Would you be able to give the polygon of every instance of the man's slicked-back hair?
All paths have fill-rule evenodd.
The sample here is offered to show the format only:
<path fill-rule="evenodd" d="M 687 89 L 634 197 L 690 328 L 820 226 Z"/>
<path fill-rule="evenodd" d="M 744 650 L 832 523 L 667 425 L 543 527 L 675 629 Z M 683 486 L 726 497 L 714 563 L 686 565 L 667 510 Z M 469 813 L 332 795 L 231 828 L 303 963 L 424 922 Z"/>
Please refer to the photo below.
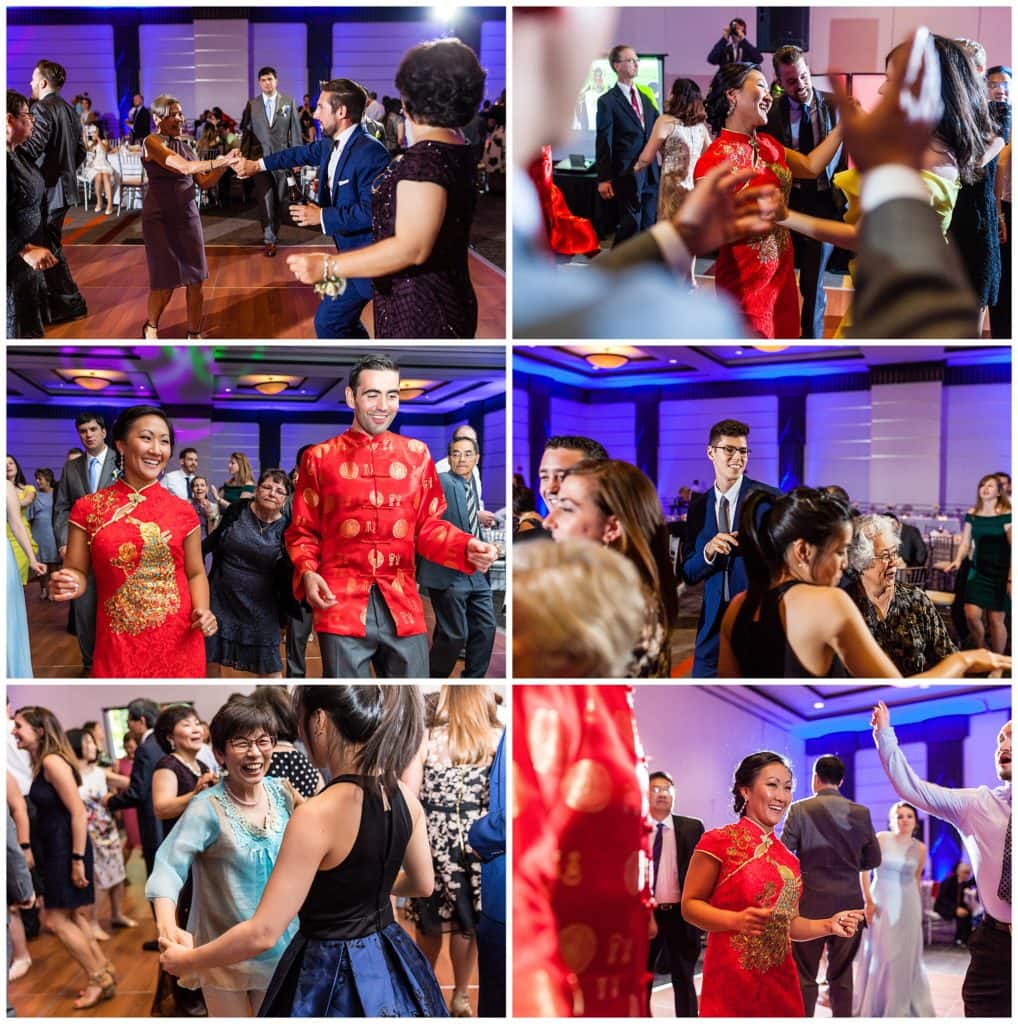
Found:
<path fill-rule="evenodd" d="M 352 80 L 345 78 L 338 78 L 321 83 L 321 92 L 328 94 L 328 103 L 335 114 L 341 105 L 347 108 L 348 117 L 355 123 L 360 123 L 363 118 L 365 109 L 368 101 L 367 93 L 362 86 Z"/>
<path fill-rule="evenodd" d="M 390 357 L 383 354 L 372 354 L 359 358 L 351 369 L 348 380 L 348 385 L 355 395 L 360 376 L 363 371 L 392 371 L 399 374 L 400 370 L 399 364 Z"/>
<path fill-rule="evenodd" d="M 608 453 L 601 443 L 588 437 L 579 435 L 555 435 L 548 438 L 543 449 L 564 449 L 582 452 L 587 459 L 602 460 L 608 459 Z"/>

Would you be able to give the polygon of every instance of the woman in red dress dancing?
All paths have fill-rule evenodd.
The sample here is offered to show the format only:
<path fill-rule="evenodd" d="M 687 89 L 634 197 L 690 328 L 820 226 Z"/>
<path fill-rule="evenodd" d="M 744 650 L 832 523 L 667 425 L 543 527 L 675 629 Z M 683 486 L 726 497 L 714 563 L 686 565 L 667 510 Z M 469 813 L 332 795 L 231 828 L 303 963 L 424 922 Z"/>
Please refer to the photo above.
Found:
<path fill-rule="evenodd" d="M 772 101 L 766 79 L 754 64 L 739 63 L 723 65 L 715 75 L 705 104 L 709 123 L 717 137 L 697 162 L 694 174 L 698 180 L 720 163 L 729 163 L 735 170 L 751 167 L 759 171 L 745 186 L 778 185 L 787 203 L 793 177 L 815 178 L 833 158 L 841 142 L 840 124 L 807 155 L 785 148 L 779 141 L 757 129 L 766 122 Z M 798 297 L 791 238 L 787 229 L 776 225 L 769 233 L 722 246 L 715 267 L 716 285 L 731 294 L 740 305 L 752 331 L 765 338 L 798 338 L 800 333 Z"/>
<path fill-rule="evenodd" d="M 647 801 L 648 776 L 633 717 L 631 686 L 562 685 L 516 687 L 513 694 L 515 731 L 514 742 L 514 1012 L 515 1016 L 600 1017 L 647 1016 L 647 966 L 651 912 L 646 868 L 650 851 Z"/>
<path fill-rule="evenodd" d="M 805 1012 L 790 941 L 806 941 L 830 934 L 850 938 L 864 915 L 862 911 L 844 911 L 822 920 L 807 919 L 797 914 L 802 885 L 798 860 L 773 833 L 792 800 L 794 779 L 788 762 L 779 754 L 762 750 L 744 758 L 735 772 L 732 791 L 739 822 L 706 832 L 697 845 L 688 870 L 682 896 L 682 917 L 690 924 L 709 933 L 704 963 L 700 1017 L 803 1017 Z"/>
<path fill-rule="evenodd" d="M 122 473 L 113 485 L 77 500 L 71 511 L 65 567 L 51 575 L 51 599 L 64 602 L 84 594 L 89 572 L 94 572 L 98 607 L 93 678 L 128 677 L 205 678 L 205 637 L 214 634 L 218 626 L 209 608 L 209 591 L 202 558 L 199 521 L 191 505 L 167 491 L 158 481 L 173 450 L 173 428 L 163 411 L 155 406 L 140 405 L 123 410 L 112 431 Z"/>

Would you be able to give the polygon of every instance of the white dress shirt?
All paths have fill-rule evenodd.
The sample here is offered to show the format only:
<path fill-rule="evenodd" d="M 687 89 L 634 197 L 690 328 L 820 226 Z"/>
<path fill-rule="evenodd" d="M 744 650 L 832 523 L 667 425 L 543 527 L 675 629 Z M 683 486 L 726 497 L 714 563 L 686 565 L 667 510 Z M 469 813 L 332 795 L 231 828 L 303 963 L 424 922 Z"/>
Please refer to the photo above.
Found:
<path fill-rule="evenodd" d="M 972 866 L 980 897 L 987 912 L 998 921 L 1010 924 L 1012 909 L 997 895 L 1001 878 L 1006 831 L 1012 812 L 1011 783 L 1005 783 L 993 789 L 986 786 L 956 789 L 944 787 L 919 779 L 901 752 L 893 727 L 877 730 L 876 745 L 884 769 L 893 787 L 900 797 L 926 812 L 951 823 L 959 832 Z"/>
<path fill-rule="evenodd" d="M 189 477 L 182 469 L 178 469 L 165 474 L 160 481 L 164 488 L 176 496 L 185 500 L 189 499 L 187 491 L 187 484 L 189 480 L 193 480 L 193 475 Z"/>
<path fill-rule="evenodd" d="M 663 824 L 662 837 L 662 851 L 657 876 L 654 880 L 653 894 L 658 904 L 677 904 L 681 901 L 678 881 L 677 845 L 673 819 L 670 813 L 662 822 L 652 819 L 654 831 L 651 837 L 652 848 L 659 824 Z"/>

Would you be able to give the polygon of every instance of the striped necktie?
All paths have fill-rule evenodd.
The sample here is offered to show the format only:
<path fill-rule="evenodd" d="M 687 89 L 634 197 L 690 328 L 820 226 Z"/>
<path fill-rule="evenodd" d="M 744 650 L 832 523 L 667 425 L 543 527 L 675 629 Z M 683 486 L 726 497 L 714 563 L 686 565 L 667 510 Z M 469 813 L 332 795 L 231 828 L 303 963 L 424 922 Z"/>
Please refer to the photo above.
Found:
<path fill-rule="evenodd" d="M 1006 834 L 1001 876 L 998 889 L 998 897 L 1010 905 L 1012 901 L 1011 894 L 1012 854 L 1011 846 L 1012 830 L 1012 819 L 1009 817 Z"/>
<path fill-rule="evenodd" d="M 466 490 L 466 500 L 469 528 L 469 532 L 474 536 L 480 536 L 478 514 L 478 507 L 472 478 L 468 478 L 465 482 Z"/>

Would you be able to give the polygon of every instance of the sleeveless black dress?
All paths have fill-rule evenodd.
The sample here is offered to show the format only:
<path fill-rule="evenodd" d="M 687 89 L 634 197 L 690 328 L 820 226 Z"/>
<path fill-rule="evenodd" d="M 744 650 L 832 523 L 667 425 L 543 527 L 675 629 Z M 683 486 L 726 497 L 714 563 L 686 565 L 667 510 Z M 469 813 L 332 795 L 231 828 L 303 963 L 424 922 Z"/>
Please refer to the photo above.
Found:
<path fill-rule="evenodd" d="M 390 808 L 386 810 L 378 777 L 342 774 L 328 784 L 351 783 L 363 789 L 363 807 L 358 835 L 348 857 L 334 869 L 317 872 L 299 913 L 300 930 L 279 962 L 259 1011 L 259 1017 L 444 1017 L 449 1015 L 439 986 L 427 959 L 393 916 L 390 895 L 413 829 L 409 810 L 398 786 L 389 793 Z"/>
<path fill-rule="evenodd" d="M 780 605 L 785 593 L 794 586 L 800 585 L 800 581 L 790 580 L 766 592 L 760 605 L 758 618 L 754 620 L 755 609 L 749 606 L 748 600 L 744 600 L 732 627 L 731 640 L 734 653 L 739 664 L 741 677 L 748 678 L 816 678 L 801 663 L 789 644 L 780 615 Z M 844 678 L 849 674 L 836 654 L 824 678 Z"/>
<path fill-rule="evenodd" d="M 71 883 L 72 842 L 71 819 L 70 814 L 53 785 L 46 779 L 41 767 L 34 777 L 28 795 L 36 810 L 32 839 L 37 869 L 42 879 L 46 907 L 72 910 L 95 903 L 93 876 L 93 851 L 91 841 L 86 835 L 84 868 L 89 885 L 79 889 Z"/>

